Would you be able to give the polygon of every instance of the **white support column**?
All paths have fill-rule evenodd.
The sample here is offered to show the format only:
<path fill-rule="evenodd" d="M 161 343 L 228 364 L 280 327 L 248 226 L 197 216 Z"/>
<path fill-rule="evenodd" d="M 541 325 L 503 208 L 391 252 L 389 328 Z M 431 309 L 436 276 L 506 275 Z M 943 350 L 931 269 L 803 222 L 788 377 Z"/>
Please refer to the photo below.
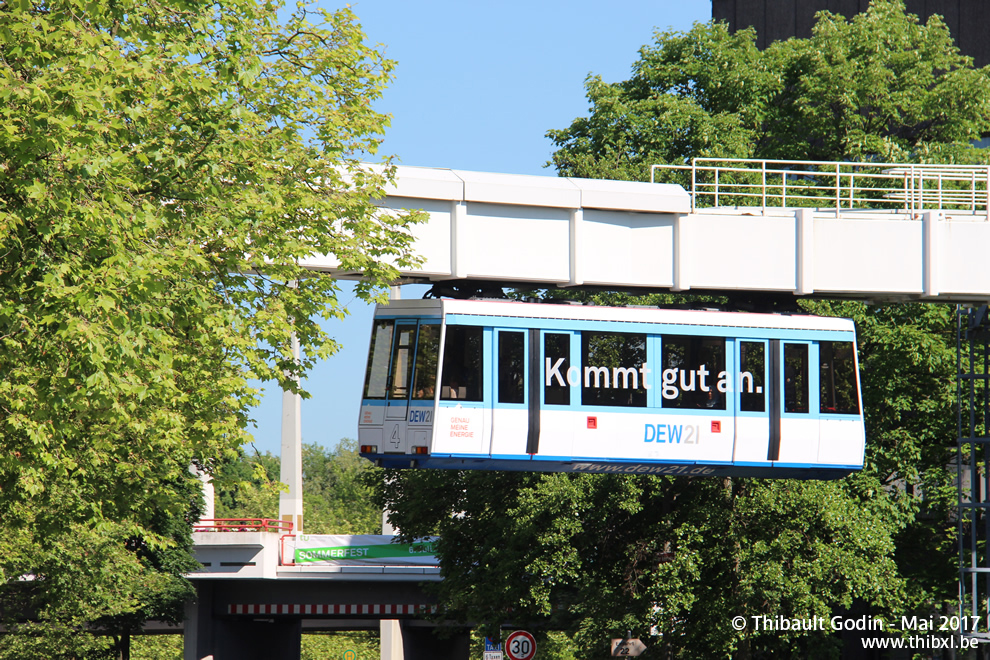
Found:
<path fill-rule="evenodd" d="M 400 620 L 381 619 L 380 624 L 380 660 L 404 660 L 404 651 Z M 394 535 L 398 532 L 388 521 L 388 509 L 382 511 L 382 527 L 381 534 L 386 535 Z M 401 287 L 393 286 L 390 290 L 390 300 L 401 300 Z"/>
<path fill-rule="evenodd" d="M 465 218 L 467 214 L 466 202 L 454 199 L 451 203 L 450 221 L 451 231 L 451 276 L 456 279 L 464 279 L 467 274 L 465 259 L 467 247 L 466 242 L 467 235 L 465 223 Z"/>
<path fill-rule="evenodd" d="M 206 472 L 201 470 L 192 464 L 189 469 L 197 477 L 201 484 L 201 488 L 203 496 L 204 504 L 200 520 L 209 520 L 215 518 L 215 490 L 212 481 L 212 477 Z"/>
<path fill-rule="evenodd" d="M 380 660 L 404 660 L 404 651 L 402 635 L 401 624 L 399 620 L 386 620 L 380 620 Z"/>
<path fill-rule="evenodd" d="M 579 286 L 584 284 L 583 275 L 580 268 L 580 261 L 583 250 L 583 208 L 570 209 L 569 224 L 570 249 L 569 251 L 570 269 L 569 286 Z"/>
<path fill-rule="evenodd" d="M 813 209 L 807 208 L 796 209 L 795 215 L 796 231 L 796 255 L 795 259 L 796 273 L 795 293 L 799 295 L 811 295 L 814 291 L 814 214 Z"/>
<path fill-rule="evenodd" d="M 280 472 L 280 481 L 288 487 L 288 491 L 279 493 L 279 520 L 293 523 L 295 533 L 303 533 L 302 451 L 301 442 L 301 396 L 287 390 L 283 392 L 282 409 Z M 292 340 L 292 352 L 297 362 L 300 356 L 300 349 L 297 337 L 293 333 Z"/>
<path fill-rule="evenodd" d="M 672 291 L 684 291 L 690 289 L 689 262 L 687 258 L 689 239 L 687 226 L 689 215 L 681 214 L 676 214 L 673 223 L 673 258 Z"/>
<path fill-rule="evenodd" d="M 938 296 L 940 292 L 938 282 L 938 255 L 939 247 L 938 240 L 943 213 L 934 211 L 926 211 L 923 215 L 923 295 L 928 296 Z"/>

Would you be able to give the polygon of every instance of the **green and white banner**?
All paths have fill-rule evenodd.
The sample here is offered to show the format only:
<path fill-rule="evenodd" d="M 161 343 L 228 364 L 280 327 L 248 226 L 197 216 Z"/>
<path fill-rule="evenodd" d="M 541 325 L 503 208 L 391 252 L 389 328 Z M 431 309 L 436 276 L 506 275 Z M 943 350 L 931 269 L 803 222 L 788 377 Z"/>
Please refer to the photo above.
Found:
<path fill-rule="evenodd" d="M 346 566 L 375 565 L 408 565 L 433 566 L 438 563 L 434 553 L 434 543 L 437 537 L 430 537 L 403 544 L 395 542 L 397 537 L 381 535 L 300 535 L 295 538 L 294 559 L 295 564 L 310 564 Z"/>

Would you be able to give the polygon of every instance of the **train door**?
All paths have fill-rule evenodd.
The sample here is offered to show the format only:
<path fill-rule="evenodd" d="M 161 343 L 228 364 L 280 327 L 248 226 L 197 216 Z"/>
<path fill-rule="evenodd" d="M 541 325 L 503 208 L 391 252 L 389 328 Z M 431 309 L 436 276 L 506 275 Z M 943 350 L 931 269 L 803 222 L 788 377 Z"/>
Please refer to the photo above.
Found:
<path fill-rule="evenodd" d="M 393 345 L 391 352 L 390 381 L 387 398 L 385 417 L 386 421 L 405 421 L 407 417 L 414 356 L 417 325 L 415 320 L 396 320 Z M 393 444 L 391 439 L 388 444 Z"/>
<path fill-rule="evenodd" d="M 735 342 L 722 336 L 665 334 L 661 336 L 660 393 L 663 411 L 672 413 L 668 427 L 668 440 L 679 446 L 677 450 L 685 458 L 692 461 L 730 463 L 734 457 L 735 436 L 733 388 L 727 380 L 728 375 L 735 372 L 733 349 Z M 669 435 L 674 428 L 679 435 L 670 440 Z M 663 442 L 658 428 L 656 442 Z"/>
<path fill-rule="evenodd" d="M 440 342 L 440 322 L 420 322 L 418 327 L 413 371 L 408 403 L 406 436 L 408 453 L 429 453 L 434 429 L 436 401 L 436 388 Z"/>
<path fill-rule="evenodd" d="M 743 339 L 735 341 L 734 353 L 737 377 L 733 387 L 735 394 L 735 432 L 733 461 L 745 463 L 768 462 L 771 442 L 771 414 L 767 403 L 769 394 L 768 381 L 768 341 Z"/>
<path fill-rule="evenodd" d="M 530 356 L 529 334 L 526 330 L 496 328 L 493 332 L 492 353 L 492 379 L 491 437 L 490 454 L 493 458 L 508 455 L 517 456 L 527 453 L 527 444 L 530 423 L 529 404 L 531 398 L 530 393 L 528 368 Z"/>
<path fill-rule="evenodd" d="M 490 450 L 490 438 L 491 420 L 488 410 L 491 400 L 491 385 L 486 376 L 492 368 L 490 357 L 491 332 L 479 326 L 447 324 L 444 329 L 441 375 L 438 398 L 436 428 L 433 444 L 433 453 L 489 458 Z"/>
<path fill-rule="evenodd" d="M 576 332 L 561 330 L 540 330 L 539 335 L 539 362 L 536 369 L 538 381 L 535 390 L 539 392 L 539 417 L 534 421 L 536 428 L 529 433 L 526 453 L 560 457 L 571 457 L 579 418 L 574 412 L 572 406 L 580 405 L 580 370 L 580 343 Z"/>
<path fill-rule="evenodd" d="M 777 460 L 784 463 L 813 464 L 818 463 L 819 437 L 818 392 L 812 381 L 817 374 L 810 366 L 818 363 L 818 345 L 811 342 L 780 341 L 780 357 L 777 375 L 779 386 L 779 443 Z"/>

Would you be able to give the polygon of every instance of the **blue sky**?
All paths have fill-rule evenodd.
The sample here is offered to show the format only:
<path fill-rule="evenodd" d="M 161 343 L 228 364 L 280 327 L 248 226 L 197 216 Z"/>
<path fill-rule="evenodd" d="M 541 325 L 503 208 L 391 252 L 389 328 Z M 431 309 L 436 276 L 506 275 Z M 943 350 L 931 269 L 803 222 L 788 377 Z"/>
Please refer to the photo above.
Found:
<path fill-rule="evenodd" d="M 360 20 L 369 43 L 379 44 L 389 58 L 397 61 L 394 81 L 376 107 L 392 116 L 392 124 L 385 137 L 382 153 L 393 154 L 405 165 L 553 176 L 553 170 L 545 167 L 553 149 L 545 131 L 565 127 L 589 110 L 583 87 L 587 75 L 598 75 L 610 83 L 627 78 L 641 46 L 651 42 L 656 29 L 688 30 L 694 22 L 710 20 L 710 0 L 588 2 L 493 0 L 486 2 L 435 0 L 361 0 L 349 3 Z M 371 308 L 353 298 L 346 284 L 341 300 L 351 312 L 350 318 L 325 327 L 343 346 L 342 351 L 312 371 L 304 385 L 313 397 L 302 402 L 302 440 L 332 447 L 343 437 L 355 437 L 365 358 L 371 324 Z M 280 446 L 281 391 L 273 388 L 256 411 L 255 448 L 278 453 Z M 421 298 L 424 287 L 403 287 L 402 297 Z M 331 10 L 345 3 L 323 2 Z"/>

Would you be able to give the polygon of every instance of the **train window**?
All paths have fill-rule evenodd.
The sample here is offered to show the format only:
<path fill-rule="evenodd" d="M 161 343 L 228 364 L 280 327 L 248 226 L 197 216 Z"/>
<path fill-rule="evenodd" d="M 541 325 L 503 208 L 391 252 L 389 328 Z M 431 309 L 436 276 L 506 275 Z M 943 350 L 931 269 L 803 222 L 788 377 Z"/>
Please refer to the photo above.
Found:
<path fill-rule="evenodd" d="M 498 333 L 498 403 L 525 403 L 524 390 L 524 357 L 525 353 L 523 332 L 513 332 L 503 331 Z"/>
<path fill-rule="evenodd" d="M 748 412 L 765 412 L 765 361 L 766 345 L 762 342 L 754 342 L 740 341 L 740 359 L 738 385 L 740 396 L 740 410 Z"/>
<path fill-rule="evenodd" d="M 857 389 L 857 378 L 853 342 L 838 342 L 824 341 L 819 343 L 820 361 L 820 405 L 822 413 L 833 414 L 859 414 L 859 399 Z"/>
<path fill-rule="evenodd" d="M 582 332 L 582 405 L 645 407 L 647 402 L 646 381 L 646 334 Z"/>
<path fill-rule="evenodd" d="M 409 386 L 412 370 L 412 353 L 416 331 L 416 326 L 410 325 L 400 325 L 397 329 L 395 347 L 392 354 L 391 383 L 389 398 L 394 400 L 407 398 L 409 393 Z"/>
<path fill-rule="evenodd" d="M 483 377 L 483 331 L 482 327 L 466 326 L 447 326 L 445 339 L 443 364 L 441 376 L 441 400 L 481 401 L 483 392 L 482 387 Z"/>
<path fill-rule="evenodd" d="M 544 371 L 545 383 L 544 400 L 545 404 L 570 405 L 570 388 L 565 379 L 570 365 L 570 334 L 546 333 L 544 337 L 544 360 L 546 367 Z"/>
<path fill-rule="evenodd" d="M 420 326 L 417 343 L 412 400 L 434 400 L 438 362 L 439 342 L 439 334 L 440 326 L 435 324 L 425 324 Z"/>
<path fill-rule="evenodd" d="M 728 388 L 725 379 L 725 339 L 716 337 L 683 336 L 663 335 L 661 363 L 662 406 L 666 408 L 693 409 L 711 409 L 726 410 L 725 392 Z"/>
<path fill-rule="evenodd" d="M 809 413 L 809 395 L 808 344 L 803 344 L 784 343 L 784 411 L 790 413 Z"/>
<path fill-rule="evenodd" d="M 366 373 L 364 399 L 385 399 L 387 388 L 389 358 L 392 345 L 392 338 L 394 327 L 394 321 L 375 321 L 372 336 Z"/>

